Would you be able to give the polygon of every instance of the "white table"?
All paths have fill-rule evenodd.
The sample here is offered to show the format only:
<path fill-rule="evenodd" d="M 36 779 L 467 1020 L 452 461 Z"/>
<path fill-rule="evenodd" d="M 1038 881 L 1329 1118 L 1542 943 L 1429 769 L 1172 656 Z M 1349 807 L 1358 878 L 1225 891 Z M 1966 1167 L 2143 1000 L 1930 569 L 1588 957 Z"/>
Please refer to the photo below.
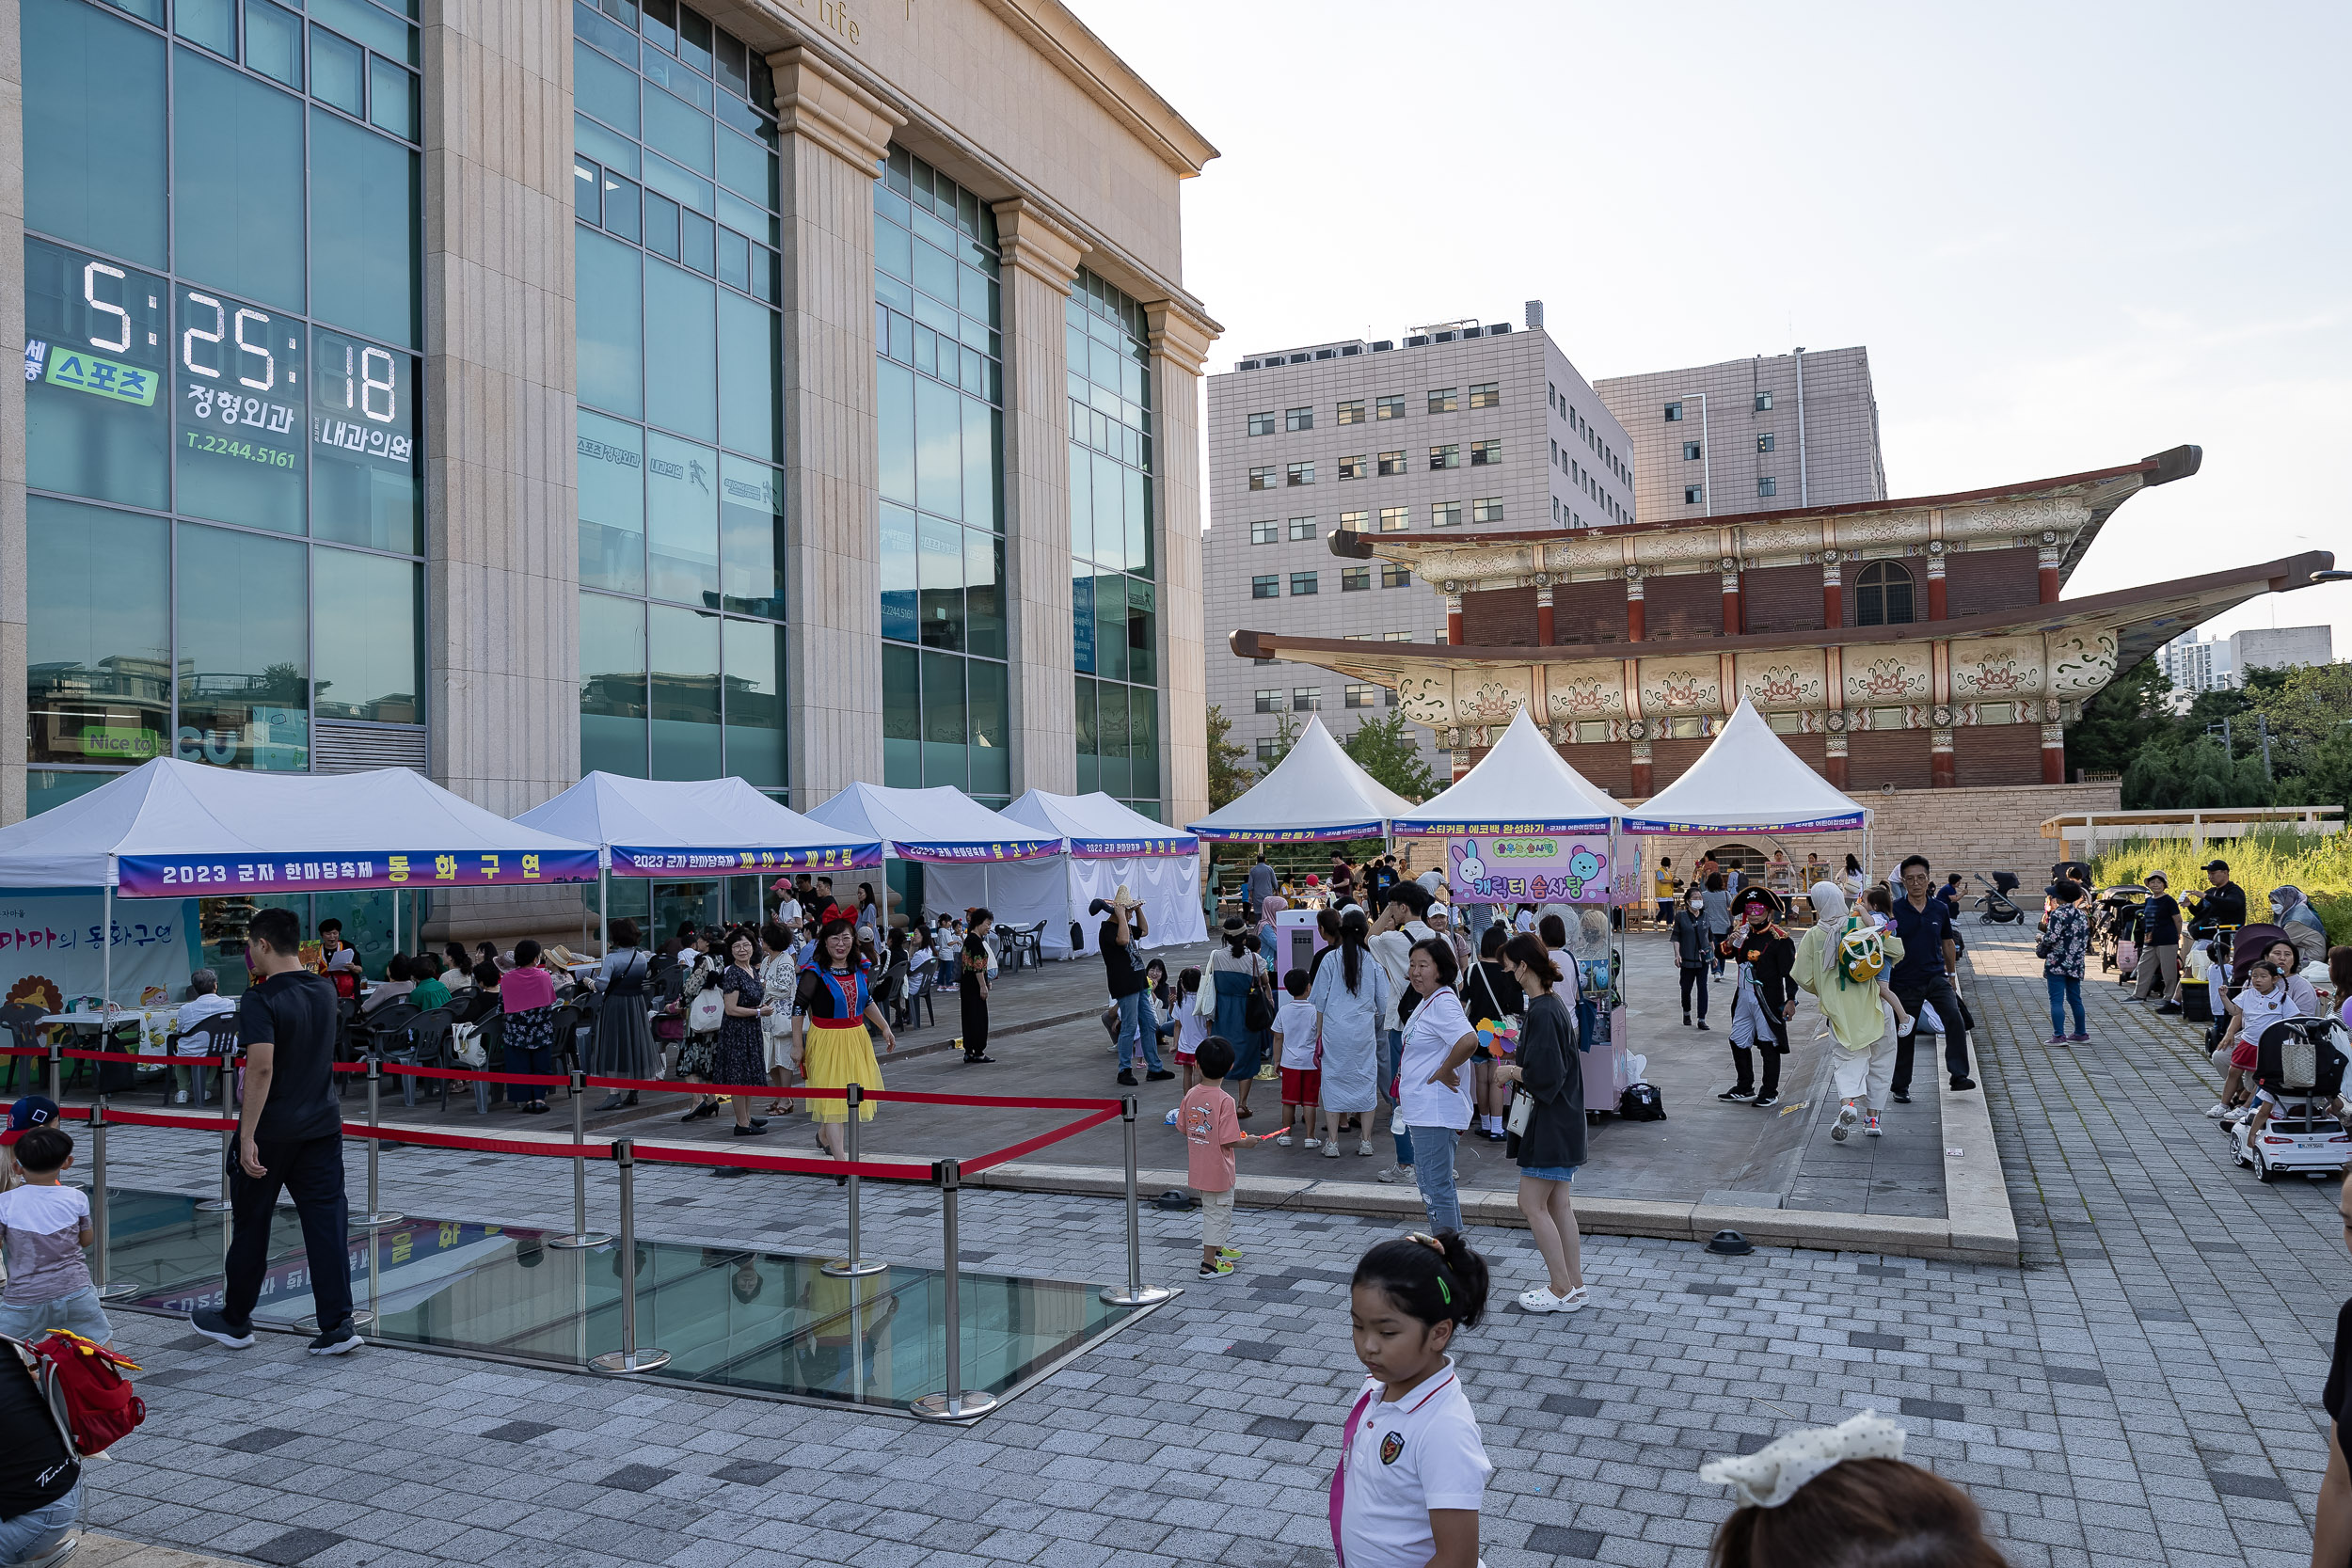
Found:
<path fill-rule="evenodd" d="M 81 1031 L 106 1031 L 136 1020 L 140 1031 L 141 1040 L 138 1055 L 161 1057 L 167 1055 L 167 1039 L 177 1020 L 177 1008 L 116 1008 L 105 1011 L 65 1012 L 42 1016 L 38 1022 L 43 1026 L 63 1026 Z"/>

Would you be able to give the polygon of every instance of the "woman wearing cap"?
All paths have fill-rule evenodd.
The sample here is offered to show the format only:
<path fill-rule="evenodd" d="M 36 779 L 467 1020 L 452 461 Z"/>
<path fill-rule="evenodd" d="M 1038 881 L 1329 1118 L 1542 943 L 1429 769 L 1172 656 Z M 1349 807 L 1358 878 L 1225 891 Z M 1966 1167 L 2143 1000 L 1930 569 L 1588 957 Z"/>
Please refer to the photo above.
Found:
<path fill-rule="evenodd" d="M 2137 911 L 2138 953 L 2134 1001 L 2157 1000 L 2159 1011 L 2176 1014 L 2182 1011 L 2179 1004 L 2181 914 L 2179 903 L 2169 893 L 2169 879 L 2160 871 L 2150 872 L 2145 879 L 2146 895 Z"/>
<path fill-rule="evenodd" d="M 1741 893 L 1735 924 L 1718 950 L 1738 964 L 1729 1037 L 1737 1082 L 1732 1089 L 1719 1096 L 1721 1100 L 1767 1107 L 1776 1103 L 1782 1056 L 1788 1052 L 1787 1022 L 1794 1014 L 1796 989 L 1792 976 L 1797 946 L 1776 921 L 1784 910 L 1779 898 L 1766 888 L 1751 888 Z M 1750 1059 L 1752 1050 L 1761 1055 L 1761 1093 L 1755 1092 Z"/>

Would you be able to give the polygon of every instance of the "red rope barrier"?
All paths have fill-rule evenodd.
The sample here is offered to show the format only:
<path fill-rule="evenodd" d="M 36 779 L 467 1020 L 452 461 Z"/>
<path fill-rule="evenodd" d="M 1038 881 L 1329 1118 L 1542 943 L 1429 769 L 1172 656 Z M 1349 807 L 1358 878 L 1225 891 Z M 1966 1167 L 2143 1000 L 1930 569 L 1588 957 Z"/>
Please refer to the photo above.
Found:
<path fill-rule="evenodd" d="M 1111 1109 L 1099 1112 L 1080 1121 L 961 1164 L 961 1171 L 968 1174 L 982 1171 L 1089 1130 L 1120 1115 L 1121 1107 L 1115 1105 Z"/>
<path fill-rule="evenodd" d="M 212 1132 L 236 1129 L 241 1123 L 236 1117 L 200 1117 L 118 1110 L 109 1105 L 106 1112 L 108 1123 Z M 77 1119 L 87 1120 L 89 1113 L 85 1109 Z"/>
<path fill-rule="evenodd" d="M 882 1090 L 875 1090 L 865 1093 L 866 1101 L 961 1106 L 998 1109 L 1022 1108 L 1096 1111 L 1116 1115 L 1123 1108 L 1121 1101 L 1098 1099 L 1026 1099 L 1001 1097 L 972 1097 Z"/>
<path fill-rule="evenodd" d="M 841 1101 L 846 1100 L 846 1091 L 839 1088 L 796 1088 L 775 1089 L 765 1084 L 752 1085 L 703 1084 L 677 1080 L 642 1080 L 591 1076 L 583 1080 L 588 1086 L 675 1095 L 705 1095 L 716 1091 L 739 1091 L 752 1097 Z"/>
<path fill-rule="evenodd" d="M 480 1138 L 405 1128 L 383 1127 L 371 1128 L 363 1124 L 344 1123 L 343 1134 L 348 1137 L 478 1152 L 527 1155 L 568 1159 L 583 1153 L 595 1158 L 605 1158 L 608 1145 L 585 1144 L 579 1146 L 533 1141 Z"/>
<path fill-rule="evenodd" d="M 928 1182 L 932 1179 L 932 1168 L 927 1164 L 878 1164 L 869 1160 L 852 1163 L 827 1158 L 777 1155 L 728 1149 L 691 1149 L 669 1146 L 636 1144 L 633 1152 L 638 1162 L 698 1165 L 711 1165 L 835 1177 L 854 1174 L 864 1179 Z"/>
<path fill-rule="evenodd" d="M 112 1063 L 147 1063 L 175 1066 L 225 1066 L 231 1062 L 231 1058 L 217 1056 L 185 1056 L 157 1053 L 94 1052 L 76 1049 L 67 1049 L 58 1053 L 63 1059 Z"/>

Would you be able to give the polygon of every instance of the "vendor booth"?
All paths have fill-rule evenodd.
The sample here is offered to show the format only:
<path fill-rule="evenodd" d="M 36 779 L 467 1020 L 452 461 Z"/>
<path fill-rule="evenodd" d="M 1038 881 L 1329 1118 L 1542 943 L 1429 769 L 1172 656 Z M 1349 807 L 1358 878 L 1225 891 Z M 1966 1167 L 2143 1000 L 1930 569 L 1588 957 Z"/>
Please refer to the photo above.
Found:
<path fill-rule="evenodd" d="M 101 947 L 99 994 L 112 1004 L 139 999 L 116 995 L 117 951 L 135 949 L 151 924 L 117 920 L 116 899 L 271 902 L 292 895 L 382 890 L 397 893 L 588 882 L 597 875 L 597 849 L 570 838 L 501 818 L 404 768 L 337 775 L 253 773 L 159 757 L 36 817 L 0 830 L 0 889 L 96 889 L 100 915 L 87 939 Z M 400 900 L 393 898 L 395 942 Z"/>
<path fill-rule="evenodd" d="M 818 822 L 843 832 L 880 840 L 884 857 L 922 866 L 921 893 L 904 912 L 911 918 L 926 906 L 936 911 L 984 905 L 996 913 L 1000 927 L 1023 927 L 1049 918 L 1043 913 L 1014 920 L 994 900 L 1008 895 L 1058 913 L 1058 886 L 1047 863 L 1064 853 L 1062 836 L 985 808 L 953 786 L 899 789 L 856 782 L 807 814 Z"/>
<path fill-rule="evenodd" d="M 1205 841 L 1269 844 L 1348 840 L 1387 836 L 1390 820 L 1413 809 L 1411 803 L 1381 784 L 1349 756 L 1317 716 L 1311 718 L 1283 757 L 1241 797 L 1185 828 Z"/>
<path fill-rule="evenodd" d="M 1798 833 L 1864 831 L 1863 864 L 1871 865 L 1867 837 L 1871 813 L 1832 784 L 1780 740 L 1751 703 L 1743 699 L 1699 758 L 1674 783 L 1625 816 L 1621 831 L 1629 836 L 1708 836 L 1733 832 Z"/>
<path fill-rule="evenodd" d="M 1088 913 L 1094 899 L 1109 899 L 1123 883 L 1140 905 L 1149 929 L 1138 944 L 1145 948 L 1204 942 L 1207 936 L 1200 895 L 1199 838 L 1144 816 L 1102 792 L 1072 797 L 1032 788 L 998 815 L 1059 836 L 1069 847 L 1057 858 L 989 869 L 984 901 L 981 871 L 966 867 L 932 867 L 927 885 L 948 904 L 987 902 L 1001 922 L 1025 924 L 1043 919 L 1042 951 L 1049 959 L 1092 955 L 1097 949 L 1099 918 Z"/>

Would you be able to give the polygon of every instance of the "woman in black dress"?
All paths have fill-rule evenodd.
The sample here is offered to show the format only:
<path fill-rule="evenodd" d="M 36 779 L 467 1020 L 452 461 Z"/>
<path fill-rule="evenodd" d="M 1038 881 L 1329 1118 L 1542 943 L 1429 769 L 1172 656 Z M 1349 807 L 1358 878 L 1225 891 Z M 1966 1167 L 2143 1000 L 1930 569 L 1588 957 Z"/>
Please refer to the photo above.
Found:
<path fill-rule="evenodd" d="M 763 1135 L 768 1119 L 752 1117 L 753 1091 L 767 1086 L 766 1049 L 761 1019 L 771 1010 L 757 974 L 758 954 L 751 932 L 739 928 L 726 938 L 727 965 L 715 983 L 723 995 L 723 1017 L 711 1063 L 710 1083 L 733 1087 L 736 1091 L 730 1098 L 735 1124 L 733 1135 L 738 1138 Z"/>
<path fill-rule="evenodd" d="M 976 932 L 966 937 L 959 966 L 958 980 L 965 1063 L 972 1064 L 992 1064 L 994 1059 L 987 1053 L 989 980 L 987 974 L 990 954 L 983 937 Z"/>
<path fill-rule="evenodd" d="M 632 919 L 612 920 L 609 927 L 610 946 L 594 982 L 602 996 L 590 1052 L 589 1072 L 593 1076 L 644 1081 L 653 1077 L 660 1058 L 650 1031 L 646 987 L 650 958 L 640 946 L 640 930 Z M 595 1109 L 606 1111 L 638 1103 L 637 1090 L 616 1091 Z"/>

